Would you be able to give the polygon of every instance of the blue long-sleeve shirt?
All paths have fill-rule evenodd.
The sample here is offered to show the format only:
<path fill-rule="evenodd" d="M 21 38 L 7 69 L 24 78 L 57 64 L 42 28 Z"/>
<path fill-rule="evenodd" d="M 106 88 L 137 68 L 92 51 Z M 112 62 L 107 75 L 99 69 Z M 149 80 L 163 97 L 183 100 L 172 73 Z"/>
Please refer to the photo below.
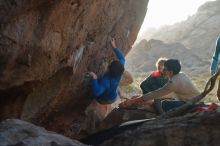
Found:
<path fill-rule="evenodd" d="M 220 50 L 220 36 L 219 36 L 216 41 L 216 48 L 211 61 L 211 68 L 210 66 L 211 73 L 215 73 L 217 69 L 219 60 Z"/>
<path fill-rule="evenodd" d="M 121 77 L 121 76 L 114 77 L 114 78 L 111 77 L 106 73 L 97 79 L 93 79 L 91 82 L 92 89 L 94 96 L 101 98 L 101 100 L 106 101 L 114 101 L 116 99 L 117 95 L 117 88 L 119 84 Z M 124 66 L 125 62 L 125 59 L 122 53 L 119 48 L 114 48 L 114 51 L 120 63 Z"/>

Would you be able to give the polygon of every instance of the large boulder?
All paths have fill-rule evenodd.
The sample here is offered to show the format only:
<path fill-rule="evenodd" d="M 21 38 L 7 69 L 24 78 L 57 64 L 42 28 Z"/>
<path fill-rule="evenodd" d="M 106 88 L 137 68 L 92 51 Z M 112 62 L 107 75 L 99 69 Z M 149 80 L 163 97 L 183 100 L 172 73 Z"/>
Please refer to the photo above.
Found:
<path fill-rule="evenodd" d="M 150 119 L 155 118 L 157 116 L 156 113 L 152 112 L 148 112 L 150 111 L 144 109 L 130 108 L 131 109 L 127 108 L 123 109 L 124 108 L 117 108 L 119 109 L 115 109 L 102 121 L 97 130 L 103 130 L 114 127 L 114 126 L 119 125 L 122 123 L 135 120 Z"/>
<path fill-rule="evenodd" d="M 88 81 L 83 77 L 83 73 L 89 71 L 93 71 L 99 74 L 104 72 L 106 64 L 110 62 L 115 56 L 109 44 L 110 37 L 115 37 L 119 47 L 125 55 L 130 49 L 136 39 L 139 30 L 146 13 L 148 0 L 110 0 L 98 0 L 94 1 L 70 0 L 12 0 L 8 1 L 0 1 L 0 112 L 0 120 L 8 118 L 20 118 L 45 127 L 48 129 L 73 137 L 80 137 L 81 128 L 85 119 L 84 111 L 91 101 L 91 95 L 89 94 Z"/>
<path fill-rule="evenodd" d="M 72 140 L 68 138 L 50 131 L 46 131 L 44 128 L 36 126 L 27 122 L 15 119 L 9 119 L 0 123 L 0 145 L 3 146 L 38 146 L 36 145 L 43 146 L 85 146 L 85 145 L 75 140 Z"/>
<path fill-rule="evenodd" d="M 158 118 L 147 120 L 134 121 L 129 123 L 125 123 L 113 128 L 107 130 L 101 131 L 87 138 L 82 140 L 86 143 L 91 144 L 98 144 L 102 146 L 153 146 L 206 146 L 210 145 L 214 146 L 218 146 L 220 142 L 219 135 L 220 137 L 220 128 L 219 124 L 220 120 L 220 114 L 215 112 L 203 112 L 199 113 L 190 113 L 183 116 L 176 117 L 165 119 Z"/>
<path fill-rule="evenodd" d="M 162 145 L 173 146 L 208 146 L 206 145 L 218 146 L 220 142 L 219 136 L 220 134 L 220 128 L 219 123 L 220 118 L 219 114 L 209 113 L 204 113 L 200 115 L 190 114 L 182 117 L 178 117 L 170 119 L 162 120 L 153 120 L 144 124 L 136 129 L 131 131 L 129 129 L 120 135 L 114 137 L 114 139 L 109 140 L 103 143 L 102 146 L 112 146 L 110 145 L 119 146 L 158 146 Z"/>

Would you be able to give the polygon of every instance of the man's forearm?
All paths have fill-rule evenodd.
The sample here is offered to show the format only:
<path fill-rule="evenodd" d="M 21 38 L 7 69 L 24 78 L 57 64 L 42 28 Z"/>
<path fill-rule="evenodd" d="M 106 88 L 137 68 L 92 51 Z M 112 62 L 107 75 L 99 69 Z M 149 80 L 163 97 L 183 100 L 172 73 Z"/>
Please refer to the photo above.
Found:
<path fill-rule="evenodd" d="M 143 101 L 153 100 L 152 99 L 154 98 L 151 96 L 148 95 L 150 94 L 147 94 L 143 95 L 139 98 Z"/>

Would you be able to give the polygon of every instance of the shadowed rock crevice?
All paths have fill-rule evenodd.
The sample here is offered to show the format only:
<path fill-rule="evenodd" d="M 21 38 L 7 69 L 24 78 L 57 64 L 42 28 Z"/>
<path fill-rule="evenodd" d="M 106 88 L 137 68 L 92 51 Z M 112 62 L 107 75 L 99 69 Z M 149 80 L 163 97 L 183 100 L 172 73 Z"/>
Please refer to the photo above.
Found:
<path fill-rule="evenodd" d="M 24 103 L 27 98 L 28 94 L 30 94 L 32 90 L 31 85 L 32 87 L 32 83 L 31 82 L 27 82 L 23 84 L 25 85 L 16 86 L 5 90 L 0 90 L 0 108 L 1 112 L 0 114 L 1 120 L 8 118 L 20 118 L 23 109 Z"/>

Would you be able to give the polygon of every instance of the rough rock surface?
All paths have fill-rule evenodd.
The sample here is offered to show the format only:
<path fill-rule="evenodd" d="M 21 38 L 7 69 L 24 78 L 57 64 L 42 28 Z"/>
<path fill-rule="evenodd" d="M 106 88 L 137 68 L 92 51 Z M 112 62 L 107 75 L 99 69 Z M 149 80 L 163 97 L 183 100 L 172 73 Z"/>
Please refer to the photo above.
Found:
<path fill-rule="evenodd" d="M 44 128 L 38 127 L 34 125 L 24 121 L 13 119 L 9 119 L 0 123 L 0 145 L 3 146 L 38 146 L 85 146 L 85 145 L 75 140 L 72 140 L 68 138 L 53 132 L 46 131 Z"/>
<path fill-rule="evenodd" d="M 102 143 L 101 146 L 113 146 L 111 145 L 118 146 L 218 146 L 220 142 L 219 135 L 220 137 L 220 124 L 219 126 L 220 118 L 220 113 L 200 113 L 198 114 L 190 114 L 180 117 L 173 118 L 169 119 L 156 120 L 152 120 L 145 123 L 134 130 L 127 130 L 120 134 L 115 136 L 114 135 L 108 140 Z"/>
<path fill-rule="evenodd" d="M 98 0 L 94 1 L 70 0 L 10 0 L 8 1 L 0 1 L 0 112 L 0 119 L 13 118 L 20 118 L 45 127 L 48 129 L 73 137 L 79 137 L 84 119 L 84 110 L 91 101 L 90 95 L 88 93 L 88 80 L 83 78 L 83 73 L 87 71 L 94 71 L 98 74 L 103 73 L 106 65 L 115 57 L 109 43 L 110 37 L 115 37 L 119 48 L 126 54 L 130 49 L 134 42 L 146 13 L 148 0 L 110 0 Z"/>
<path fill-rule="evenodd" d="M 135 120 L 148 119 L 155 118 L 157 114 L 146 111 L 148 110 L 134 109 L 123 109 L 119 108 L 114 110 L 105 118 L 105 119 L 99 126 L 98 130 L 102 130 L 114 127 L 114 126 L 119 125 L 122 123 L 129 121 Z"/>

